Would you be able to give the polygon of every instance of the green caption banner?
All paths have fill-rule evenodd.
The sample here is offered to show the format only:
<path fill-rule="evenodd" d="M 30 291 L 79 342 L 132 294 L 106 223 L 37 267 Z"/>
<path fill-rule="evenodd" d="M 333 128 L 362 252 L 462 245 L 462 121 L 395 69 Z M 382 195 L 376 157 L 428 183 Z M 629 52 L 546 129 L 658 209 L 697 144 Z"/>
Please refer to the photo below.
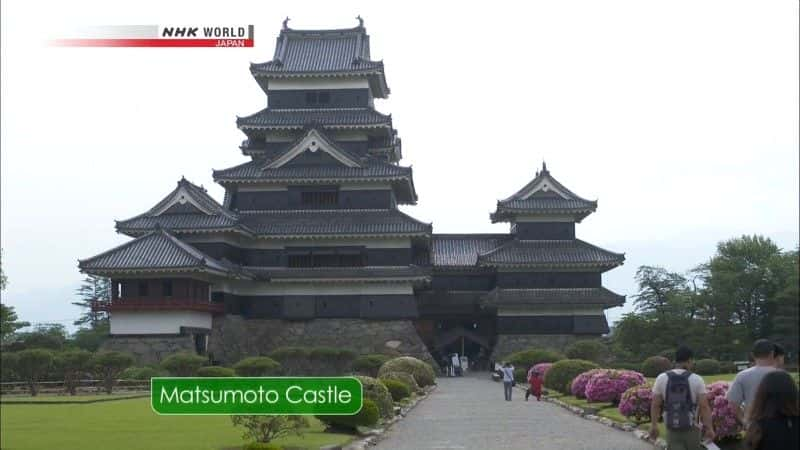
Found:
<path fill-rule="evenodd" d="M 157 414 L 167 414 L 204 415 L 208 414 L 231 415 L 247 414 L 278 415 L 353 415 L 360 411 L 363 401 L 363 388 L 360 381 L 353 377 L 246 377 L 224 378 L 174 377 L 151 377 L 151 407 Z"/>

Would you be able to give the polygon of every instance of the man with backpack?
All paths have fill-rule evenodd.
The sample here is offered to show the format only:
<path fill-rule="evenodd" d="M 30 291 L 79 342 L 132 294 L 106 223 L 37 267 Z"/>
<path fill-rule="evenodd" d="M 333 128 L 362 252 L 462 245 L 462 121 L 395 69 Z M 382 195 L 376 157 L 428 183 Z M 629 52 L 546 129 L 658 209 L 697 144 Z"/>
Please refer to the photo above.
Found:
<path fill-rule="evenodd" d="M 715 435 L 712 422 L 711 411 L 706 395 L 706 390 L 704 380 L 696 374 L 690 372 L 693 360 L 693 353 L 688 347 L 682 346 L 676 350 L 675 369 L 660 374 L 656 379 L 653 389 L 653 396 L 651 406 L 651 421 L 650 436 L 653 440 L 659 436 L 658 423 L 662 414 L 667 434 L 666 438 L 668 450 L 696 450 L 701 449 L 701 435 L 697 425 L 698 414 L 704 426 L 705 441 L 712 441 Z"/>

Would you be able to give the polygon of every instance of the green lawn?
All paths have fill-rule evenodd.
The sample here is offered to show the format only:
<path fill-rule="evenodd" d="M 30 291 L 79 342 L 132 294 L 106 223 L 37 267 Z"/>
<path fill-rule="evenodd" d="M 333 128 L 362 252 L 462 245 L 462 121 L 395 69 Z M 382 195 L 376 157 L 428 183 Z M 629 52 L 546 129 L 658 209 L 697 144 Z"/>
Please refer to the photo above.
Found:
<path fill-rule="evenodd" d="M 149 397 L 123 400 L 85 404 L 44 405 L 22 404 L 0 404 L 0 448 L 12 450 L 39 449 L 81 450 L 96 449 L 136 450 L 140 449 L 191 450 L 215 450 L 240 448 L 245 442 L 241 436 L 243 429 L 233 427 L 228 416 L 158 416 L 151 410 Z M 352 439 L 350 435 L 324 433 L 322 424 L 311 417 L 312 426 L 304 436 L 284 438 L 274 443 L 290 448 L 317 449 L 322 445 L 343 444 Z"/>
<path fill-rule="evenodd" d="M 73 396 L 67 395 L 40 395 L 33 397 L 28 395 L 22 396 L 4 396 L 0 397 L 0 403 L 90 403 L 100 401 L 104 401 L 121 400 L 134 398 L 149 397 L 149 393 L 126 393 L 124 394 L 113 394 L 77 395 Z"/>

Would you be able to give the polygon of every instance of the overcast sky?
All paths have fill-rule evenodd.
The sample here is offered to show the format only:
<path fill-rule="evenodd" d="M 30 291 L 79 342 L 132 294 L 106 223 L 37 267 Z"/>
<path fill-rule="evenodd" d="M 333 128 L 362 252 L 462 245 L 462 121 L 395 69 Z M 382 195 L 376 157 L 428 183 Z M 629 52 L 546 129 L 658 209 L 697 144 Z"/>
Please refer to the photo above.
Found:
<path fill-rule="evenodd" d="M 170 191 L 182 175 L 206 188 L 220 201 L 224 190 L 213 182 L 211 172 L 247 161 L 237 148 L 243 137 L 234 120 L 265 107 L 267 98 L 249 74 L 248 63 L 270 60 L 283 17 L 290 16 L 292 28 L 342 28 L 355 26 L 360 13 L 370 36 L 373 59 L 383 59 L 392 95 L 376 107 L 391 116 L 403 140 L 404 165 L 413 165 L 419 205 L 404 209 L 420 220 L 433 222 L 435 232 L 507 232 L 507 224 L 490 225 L 489 215 L 496 203 L 529 182 L 544 159 L 553 175 L 578 195 L 599 201 L 598 210 L 577 227 L 578 237 L 628 257 L 624 266 L 604 275 L 604 284 L 620 294 L 635 294 L 633 275 L 637 266 L 650 263 L 682 272 L 711 257 L 718 241 L 746 233 L 764 234 L 788 250 L 798 243 L 798 1 L 680 1 L 424 2 L 292 2 L 2 1 L 2 182 L 1 187 L 3 268 L 11 282 L 3 297 L 25 321 L 71 323 L 80 312 L 69 303 L 81 278 L 76 262 L 129 240 L 113 231 L 113 221 L 144 212 Z M 126 24 L 256 26 L 254 49 L 136 49 L 50 48 L 44 41 L 74 26 Z M 612 321 L 631 308 L 630 304 L 607 312 Z"/>

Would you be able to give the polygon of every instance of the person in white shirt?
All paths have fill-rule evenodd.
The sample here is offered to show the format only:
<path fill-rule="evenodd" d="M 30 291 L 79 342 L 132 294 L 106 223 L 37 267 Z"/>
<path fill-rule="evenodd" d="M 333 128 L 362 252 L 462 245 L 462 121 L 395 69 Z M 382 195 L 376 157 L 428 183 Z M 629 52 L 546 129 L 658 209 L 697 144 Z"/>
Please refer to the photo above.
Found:
<path fill-rule="evenodd" d="M 503 381 L 505 400 L 510 402 L 512 399 L 512 394 L 514 382 L 514 367 L 510 363 L 506 362 L 503 366 L 501 370 L 503 377 Z"/>
<path fill-rule="evenodd" d="M 696 426 L 698 413 L 704 426 L 706 441 L 713 441 L 715 435 L 712 422 L 711 411 L 706 395 L 705 381 L 699 376 L 690 372 L 693 360 L 693 352 L 687 347 L 683 346 L 676 349 L 676 365 L 675 369 L 660 374 L 654 383 L 651 407 L 651 419 L 650 438 L 655 439 L 659 436 L 658 423 L 662 413 L 667 433 L 667 450 L 694 450 L 700 448 L 701 442 L 700 430 Z M 668 413 L 671 408 L 672 412 Z"/>
<path fill-rule="evenodd" d="M 725 397 L 737 408 L 737 416 L 746 423 L 747 419 L 745 413 L 747 406 L 753 402 L 758 388 L 765 375 L 777 369 L 774 356 L 775 350 L 775 346 L 771 341 L 764 339 L 759 339 L 753 344 L 752 354 L 755 361 L 755 365 L 738 373 L 734 379 Z"/>

